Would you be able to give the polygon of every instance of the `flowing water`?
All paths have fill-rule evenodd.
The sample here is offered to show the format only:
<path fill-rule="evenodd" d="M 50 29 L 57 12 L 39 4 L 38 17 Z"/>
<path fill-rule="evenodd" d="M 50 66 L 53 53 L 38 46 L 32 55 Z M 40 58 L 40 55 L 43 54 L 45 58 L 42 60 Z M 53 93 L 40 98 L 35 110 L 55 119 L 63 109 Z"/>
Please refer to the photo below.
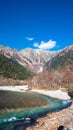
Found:
<path fill-rule="evenodd" d="M 36 119 L 50 112 L 57 111 L 67 107 L 70 105 L 70 102 L 64 101 L 57 99 L 51 98 L 47 96 L 35 93 L 29 93 L 31 92 L 25 93 L 14 92 L 0 91 L 1 92 L 0 95 L 0 109 L 1 107 L 0 112 L 0 130 L 22 130 L 21 128 L 23 124 L 25 128 L 28 126 L 33 124 L 34 122 L 35 124 Z M 27 119 L 29 120 L 26 120 Z"/>

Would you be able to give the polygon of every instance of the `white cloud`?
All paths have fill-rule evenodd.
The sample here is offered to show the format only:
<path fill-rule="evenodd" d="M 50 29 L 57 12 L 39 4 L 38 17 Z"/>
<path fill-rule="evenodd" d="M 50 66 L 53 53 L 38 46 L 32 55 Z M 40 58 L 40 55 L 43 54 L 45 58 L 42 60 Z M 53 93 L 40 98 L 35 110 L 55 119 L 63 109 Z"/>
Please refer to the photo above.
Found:
<path fill-rule="evenodd" d="M 29 41 L 33 41 L 35 39 L 32 37 L 27 37 L 25 38 Z"/>
<path fill-rule="evenodd" d="M 38 43 L 34 43 L 33 45 L 34 47 L 38 47 Z"/>
<path fill-rule="evenodd" d="M 41 41 L 41 43 L 39 45 L 38 43 L 34 43 L 34 45 L 32 45 L 40 49 L 51 49 L 55 47 L 56 45 L 56 41 L 50 40 L 46 42 L 45 41 Z"/>

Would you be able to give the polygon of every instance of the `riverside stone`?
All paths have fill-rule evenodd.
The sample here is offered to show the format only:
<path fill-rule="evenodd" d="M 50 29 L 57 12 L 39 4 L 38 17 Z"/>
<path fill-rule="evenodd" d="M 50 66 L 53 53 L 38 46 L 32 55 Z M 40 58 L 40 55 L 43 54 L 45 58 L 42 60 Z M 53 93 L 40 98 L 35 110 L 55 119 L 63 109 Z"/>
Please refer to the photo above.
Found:
<path fill-rule="evenodd" d="M 64 129 L 62 130 L 73 130 L 73 103 L 71 106 L 67 108 L 57 112 L 48 113 L 46 116 L 38 119 L 37 120 L 38 123 L 35 125 L 31 127 L 29 127 L 25 130 L 59 130 L 60 125 L 61 126 L 64 126 Z"/>

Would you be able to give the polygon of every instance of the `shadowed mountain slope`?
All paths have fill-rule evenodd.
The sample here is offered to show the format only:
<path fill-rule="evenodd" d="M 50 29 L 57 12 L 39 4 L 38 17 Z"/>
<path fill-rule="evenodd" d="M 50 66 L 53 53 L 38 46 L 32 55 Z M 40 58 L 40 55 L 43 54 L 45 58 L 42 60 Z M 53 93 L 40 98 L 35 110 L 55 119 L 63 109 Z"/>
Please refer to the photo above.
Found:
<path fill-rule="evenodd" d="M 28 70 L 16 62 L 12 60 L 7 58 L 3 55 L 0 55 L 0 76 L 8 78 L 16 79 L 23 80 L 21 79 L 25 80 L 23 79 L 28 79 L 28 78 L 33 76 L 33 73 Z"/>

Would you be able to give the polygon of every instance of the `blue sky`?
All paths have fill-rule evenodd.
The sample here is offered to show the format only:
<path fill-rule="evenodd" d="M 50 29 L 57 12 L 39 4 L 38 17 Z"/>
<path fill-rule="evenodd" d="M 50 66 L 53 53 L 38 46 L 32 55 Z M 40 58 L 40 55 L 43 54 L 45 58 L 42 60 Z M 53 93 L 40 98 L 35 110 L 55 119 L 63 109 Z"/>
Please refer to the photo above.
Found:
<path fill-rule="evenodd" d="M 73 0 L 0 0 L 0 44 L 6 46 L 20 50 L 24 48 L 29 48 L 27 47 L 38 49 L 57 50 L 59 50 L 64 48 L 67 46 L 71 45 L 73 42 Z"/>

